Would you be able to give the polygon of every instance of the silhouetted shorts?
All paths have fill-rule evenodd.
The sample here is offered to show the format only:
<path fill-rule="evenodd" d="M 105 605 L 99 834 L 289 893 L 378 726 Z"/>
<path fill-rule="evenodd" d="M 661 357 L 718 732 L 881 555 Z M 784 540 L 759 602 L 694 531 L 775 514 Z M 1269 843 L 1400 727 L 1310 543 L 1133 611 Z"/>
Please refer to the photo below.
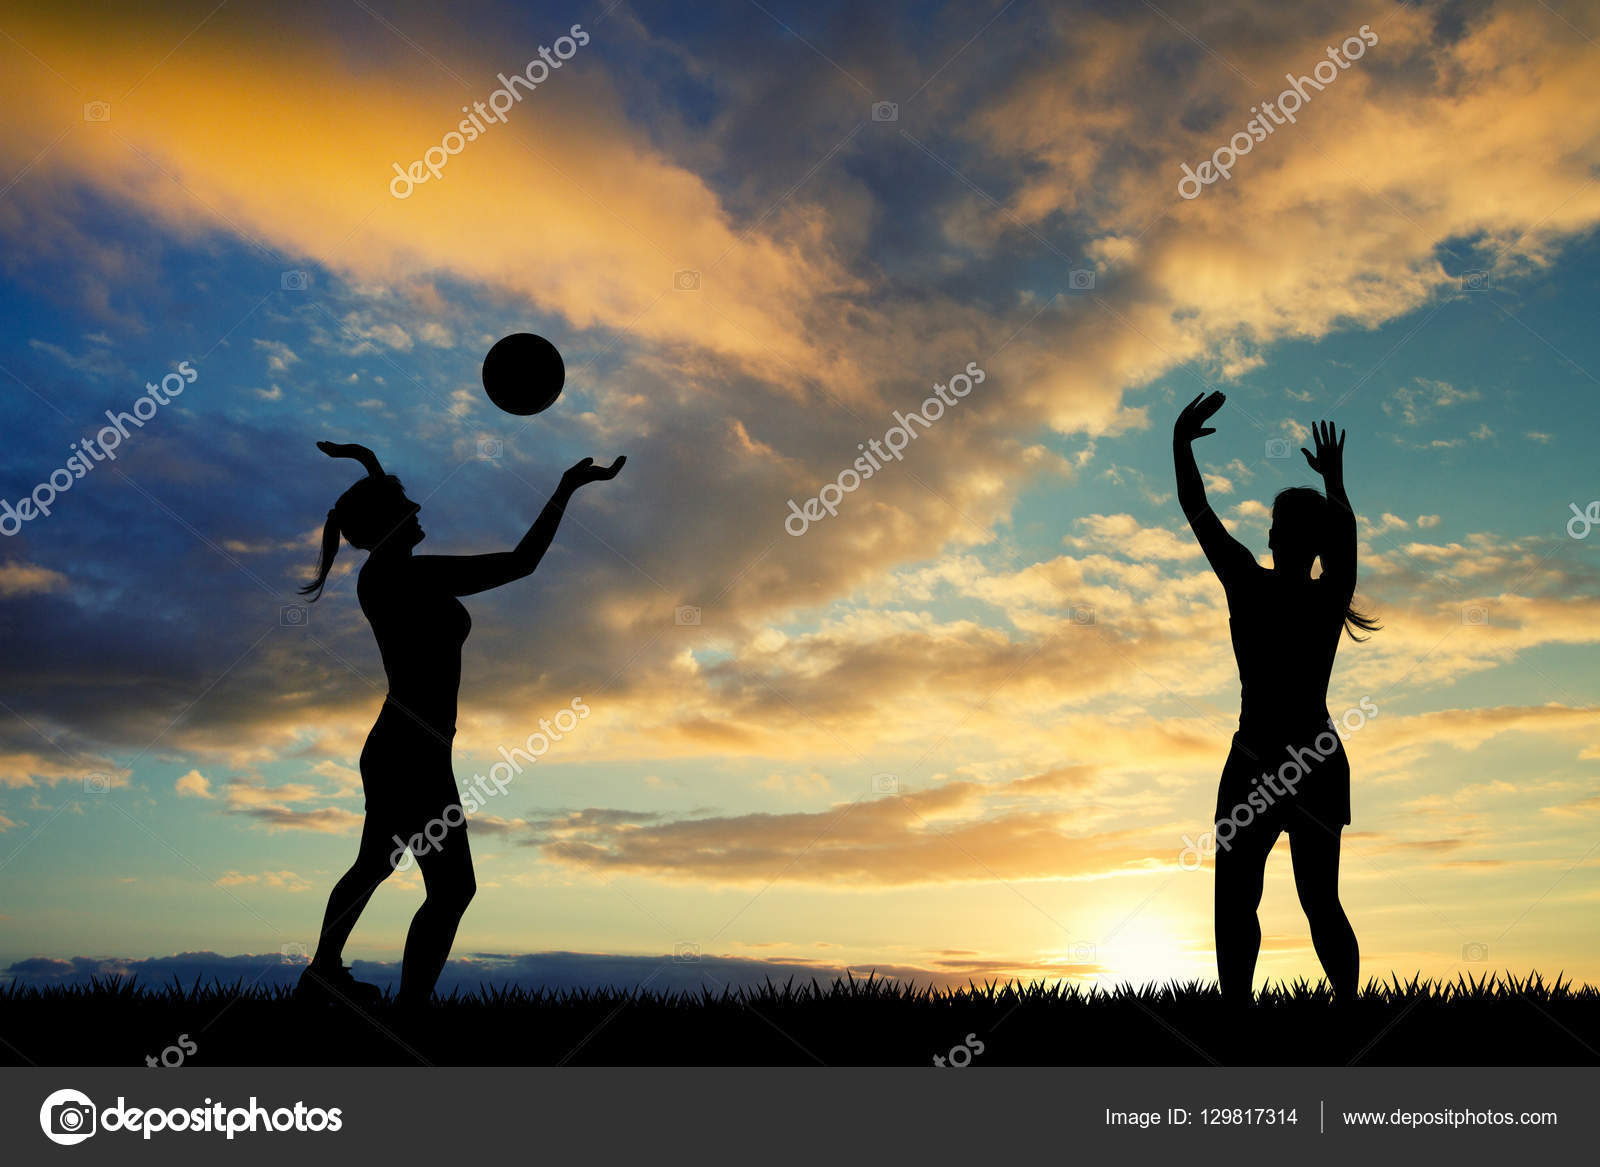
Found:
<path fill-rule="evenodd" d="M 1350 822 L 1350 769 L 1342 742 L 1330 727 L 1270 743 L 1236 733 L 1220 780 L 1214 820 L 1218 828 L 1231 821 L 1233 837 L 1266 832 L 1274 839 L 1279 832 L 1310 828 L 1336 832 Z"/>
<path fill-rule="evenodd" d="M 465 817 L 450 761 L 453 732 L 428 726 L 386 702 L 368 736 L 359 761 L 369 830 L 381 829 L 385 838 L 396 836 L 407 841 L 421 833 L 425 839 L 437 839 L 443 831 L 465 830 Z"/>

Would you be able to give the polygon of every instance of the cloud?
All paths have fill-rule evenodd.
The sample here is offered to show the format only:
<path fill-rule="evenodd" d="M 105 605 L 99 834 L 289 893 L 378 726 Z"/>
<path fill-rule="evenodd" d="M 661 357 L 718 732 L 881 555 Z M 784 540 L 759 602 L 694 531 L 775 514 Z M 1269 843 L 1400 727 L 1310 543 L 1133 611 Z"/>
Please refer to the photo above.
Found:
<path fill-rule="evenodd" d="M 1560 805 L 1542 808 L 1544 813 L 1570 817 L 1583 817 L 1600 813 L 1600 794 L 1577 799 Z M 1585 751 L 1581 756 L 1600 756 L 1593 751 Z"/>
<path fill-rule="evenodd" d="M 98 341 L 84 353 L 73 353 L 55 344 L 30 338 L 29 348 L 48 354 L 73 371 L 95 379 L 104 379 L 124 374 L 124 366 L 114 355 L 114 351 L 106 348 Z"/>
<path fill-rule="evenodd" d="M 1362 742 L 1382 751 L 1405 750 L 1420 744 L 1443 745 L 1460 750 L 1471 750 L 1504 733 L 1525 733 L 1582 736 L 1593 720 L 1589 709 L 1552 703 L 1538 706 L 1504 706 L 1444 709 L 1387 720 L 1381 715 L 1371 723 L 1370 734 L 1363 728 Z"/>
<path fill-rule="evenodd" d="M 1010 809 L 986 816 L 985 802 L 1013 797 L 1034 800 L 1049 792 L 1078 791 L 1089 783 L 1090 771 L 1070 769 L 989 788 L 961 780 L 892 796 L 837 803 L 825 811 L 663 819 L 657 815 L 598 808 L 530 822 L 525 842 L 548 860 L 596 871 L 651 875 L 659 879 L 758 885 L 772 880 L 829 886 L 884 886 L 975 881 L 1086 878 L 1145 873 L 1172 863 L 1172 852 L 1147 831 L 1094 831 L 1104 812 L 1094 809 Z"/>
<path fill-rule="evenodd" d="M 1460 390 L 1445 382 L 1416 376 L 1411 383 L 1397 388 L 1389 401 L 1382 403 L 1386 413 L 1398 413 L 1405 425 L 1414 426 L 1431 419 L 1435 410 L 1479 399 L 1481 394 L 1473 390 Z"/>
<path fill-rule="evenodd" d="M 315 800 L 324 797 L 324 792 L 314 786 L 303 783 L 288 783 L 270 786 L 248 778 L 237 778 L 229 781 L 226 788 L 227 805 L 229 810 L 241 810 L 259 806 L 278 805 Z"/>
<path fill-rule="evenodd" d="M 67 587 L 67 577 L 61 573 L 38 565 L 12 561 L 0 565 L 0 598 L 57 591 Z"/>
<path fill-rule="evenodd" d="M 257 338 L 254 342 L 255 347 L 266 352 L 268 357 L 268 369 L 274 372 L 286 372 L 295 364 L 299 363 L 300 359 L 284 342 Z"/>
<path fill-rule="evenodd" d="M 690 961 L 673 952 L 635 955 L 555 951 L 530 953 L 466 953 L 448 960 L 437 987 L 446 997 L 458 987 L 464 994 L 485 987 L 563 990 L 632 989 L 669 993 L 761 987 L 769 981 L 780 985 L 792 978 L 804 986 L 814 978 L 825 986 L 849 973 L 926 985 L 958 986 L 966 983 L 968 973 L 980 971 L 996 962 L 944 960 L 935 968 L 891 962 L 844 964 L 794 956 L 760 959 L 704 951 Z M 247 983 L 269 988 L 295 985 L 305 965 L 277 954 L 226 956 L 212 952 L 189 952 L 146 958 L 33 957 L 12 962 L 2 976 L 26 987 L 87 985 L 92 978 L 136 977 L 145 987 L 178 984 Z M 392 990 L 399 988 L 400 962 L 355 960 L 350 963 L 356 978 Z M 1079 975 L 1087 966 L 1022 959 L 1009 969 L 1037 967 L 1041 975 Z"/>
<path fill-rule="evenodd" d="M 179 797 L 190 797 L 206 799 L 213 799 L 210 781 L 196 769 L 191 769 L 175 781 L 174 788 Z"/>
<path fill-rule="evenodd" d="M 234 869 L 224 873 L 214 881 L 217 886 L 226 888 L 245 886 L 260 886 L 292 892 L 303 892 L 313 887 L 314 883 L 290 871 L 284 870 L 245 874 Z"/>
<path fill-rule="evenodd" d="M 1145 527 L 1129 514 L 1109 515 L 1092 514 L 1074 520 L 1075 525 L 1088 531 L 1084 536 L 1069 536 L 1064 540 L 1068 545 L 1081 550 L 1097 550 L 1120 555 L 1133 561 L 1142 563 L 1152 560 L 1188 560 L 1198 558 L 1201 553 L 1198 544 L 1185 528 L 1180 534 L 1164 528 Z"/>
<path fill-rule="evenodd" d="M 330 807 L 302 810 L 280 806 L 261 805 L 226 812 L 250 818 L 273 830 L 299 830 L 331 834 L 346 834 L 358 832 L 364 823 L 364 815 L 341 808 Z"/>
<path fill-rule="evenodd" d="M 330 796 L 328 791 L 308 783 L 288 783 L 269 785 L 249 778 L 237 778 L 229 781 L 225 789 L 225 804 L 220 813 L 247 818 L 271 831 L 294 830 L 339 834 L 358 832 L 364 820 L 364 815 L 339 806 L 305 807 L 295 805 L 326 800 Z M 330 768 L 336 773 L 339 767 Z"/>
<path fill-rule="evenodd" d="M 42 754 L 25 748 L 8 750 L 0 747 L 0 787 L 51 786 L 64 783 L 78 785 L 83 791 L 103 781 L 114 787 L 127 785 L 130 771 L 116 765 L 108 758 L 63 751 L 58 754 Z"/>

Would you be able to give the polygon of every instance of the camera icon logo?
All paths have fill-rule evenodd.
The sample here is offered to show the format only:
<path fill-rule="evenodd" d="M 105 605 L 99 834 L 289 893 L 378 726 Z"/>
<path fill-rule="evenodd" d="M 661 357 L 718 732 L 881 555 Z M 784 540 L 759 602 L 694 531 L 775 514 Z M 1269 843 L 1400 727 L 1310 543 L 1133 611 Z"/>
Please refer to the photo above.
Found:
<path fill-rule="evenodd" d="M 503 456 L 503 441 L 499 439 L 492 439 L 485 438 L 477 440 L 477 456 L 482 460 L 497 460 Z"/>
<path fill-rule="evenodd" d="M 303 943 L 297 942 L 288 942 L 280 946 L 280 953 L 284 963 L 300 964 L 309 962 L 309 954 L 307 946 Z"/>
<path fill-rule="evenodd" d="M 1489 621 L 1489 612 L 1486 605 L 1470 604 L 1462 606 L 1461 613 L 1461 621 L 1463 625 L 1472 626 L 1486 626 Z"/>
<path fill-rule="evenodd" d="M 1461 286 L 1463 291 L 1485 291 L 1490 289 L 1490 280 L 1488 271 L 1473 270 L 1463 272 L 1461 276 Z"/>
<path fill-rule="evenodd" d="M 1265 458 L 1272 460 L 1285 460 L 1291 456 L 1291 444 L 1287 439 L 1279 438 L 1270 438 L 1265 441 Z"/>
<path fill-rule="evenodd" d="M 58 1145 L 76 1145 L 95 1134 L 97 1127 L 97 1111 L 94 1102 L 79 1090 L 63 1089 L 50 1093 L 40 1108 L 40 1125 L 45 1136 Z"/>
<path fill-rule="evenodd" d="M 99 772 L 92 772 L 84 776 L 83 784 L 85 792 L 92 794 L 104 794 L 110 791 L 112 784 L 111 777 L 107 774 Z"/>
<path fill-rule="evenodd" d="M 1095 610 L 1092 606 L 1075 606 L 1069 609 L 1069 620 L 1071 624 L 1078 626 L 1091 626 L 1096 623 Z"/>
<path fill-rule="evenodd" d="M 1461 959 L 1465 962 L 1479 963 L 1487 961 L 1489 954 L 1489 946 L 1481 942 L 1469 942 L 1463 946 Z"/>
<path fill-rule="evenodd" d="M 896 775 L 887 773 L 880 773 L 872 776 L 870 780 L 870 789 L 873 794 L 894 794 L 898 792 L 898 779 Z"/>
<path fill-rule="evenodd" d="M 701 610 L 698 606 L 682 605 L 675 608 L 674 613 L 674 621 L 677 626 L 701 626 Z"/>
<path fill-rule="evenodd" d="M 1097 945 L 1087 942 L 1080 941 L 1068 944 L 1066 956 L 1069 961 L 1076 963 L 1096 961 L 1098 952 Z"/>
<path fill-rule="evenodd" d="M 682 291 L 698 290 L 701 286 L 701 276 L 700 271 L 685 269 L 674 272 L 673 283 L 675 290 Z"/>
<path fill-rule="evenodd" d="M 288 627 L 304 627 L 308 622 L 309 609 L 305 606 L 297 604 L 288 604 L 280 607 L 280 625 Z"/>
<path fill-rule="evenodd" d="M 1096 284 L 1096 273 L 1092 270 L 1080 269 L 1069 272 L 1069 290 L 1077 292 L 1094 290 Z"/>
<path fill-rule="evenodd" d="M 897 122 L 899 117 L 899 105 L 893 102 L 885 101 L 877 101 L 871 107 L 871 118 L 874 122 L 887 123 Z"/>
<path fill-rule="evenodd" d="M 300 270 L 290 270 L 282 273 L 280 277 L 280 288 L 284 291 L 302 292 L 308 290 L 309 284 L 309 276 L 307 272 Z"/>
<path fill-rule="evenodd" d="M 83 118 L 84 122 L 101 123 L 109 121 L 111 117 L 111 107 L 109 103 L 102 101 L 92 101 L 85 104 L 83 108 Z"/>
<path fill-rule="evenodd" d="M 674 960 L 683 963 L 692 963 L 699 962 L 701 958 L 700 947 L 697 943 L 679 941 L 675 946 L 674 953 Z"/>

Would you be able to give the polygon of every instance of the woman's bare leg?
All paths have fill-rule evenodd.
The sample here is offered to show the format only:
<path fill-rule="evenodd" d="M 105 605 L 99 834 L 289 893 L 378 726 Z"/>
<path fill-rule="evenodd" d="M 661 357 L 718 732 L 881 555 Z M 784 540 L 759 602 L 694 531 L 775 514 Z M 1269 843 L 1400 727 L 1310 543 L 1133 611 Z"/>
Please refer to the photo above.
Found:
<path fill-rule="evenodd" d="M 426 888 L 426 898 L 414 917 L 406 940 L 399 1002 L 413 1007 L 428 1003 L 450 952 L 459 923 L 476 890 L 475 880 L 466 829 L 462 826 L 452 828 L 436 847 L 418 856 Z"/>
<path fill-rule="evenodd" d="M 1219 842 L 1215 862 L 1214 911 L 1215 941 L 1220 989 L 1225 1002 L 1238 1007 L 1253 1003 L 1253 978 L 1261 941 L 1261 932 L 1257 913 L 1263 890 L 1265 864 L 1278 832 L 1257 826 L 1240 828 L 1224 848 Z"/>
<path fill-rule="evenodd" d="M 1309 922 L 1314 948 L 1338 1000 L 1342 1003 L 1352 1003 L 1359 987 L 1359 949 L 1357 940 L 1339 898 L 1338 881 L 1342 828 L 1308 824 L 1299 827 L 1290 835 L 1293 867 L 1298 895 Z"/>
<path fill-rule="evenodd" d="M 352 930 L 375 890 L 391 872 L 392 839 L 386 837 L 382 825 L 369 816 L 365 821 L 356 860 L 335 885 L 329 898 L 313 963 L 318 968 L 342 968 L 342 950 Z"/>

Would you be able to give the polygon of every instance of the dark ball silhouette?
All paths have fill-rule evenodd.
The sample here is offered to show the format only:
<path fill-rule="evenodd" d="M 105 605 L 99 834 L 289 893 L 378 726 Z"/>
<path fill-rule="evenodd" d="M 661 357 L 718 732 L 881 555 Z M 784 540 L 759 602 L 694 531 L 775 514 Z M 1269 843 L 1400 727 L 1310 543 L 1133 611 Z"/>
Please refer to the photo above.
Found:
<path fill-rule="evenodd" d="M 494 344 L 485 358 L 482 370 L 482 380 L 489 399 L 501 409 L 512 414 L 525 416 L 540 413 L 554 403 L 563 388 L 565 376 L 564 362 L 557 348 L 543 337 L 529 333 L 516 333 L 505 336 Z"/>

